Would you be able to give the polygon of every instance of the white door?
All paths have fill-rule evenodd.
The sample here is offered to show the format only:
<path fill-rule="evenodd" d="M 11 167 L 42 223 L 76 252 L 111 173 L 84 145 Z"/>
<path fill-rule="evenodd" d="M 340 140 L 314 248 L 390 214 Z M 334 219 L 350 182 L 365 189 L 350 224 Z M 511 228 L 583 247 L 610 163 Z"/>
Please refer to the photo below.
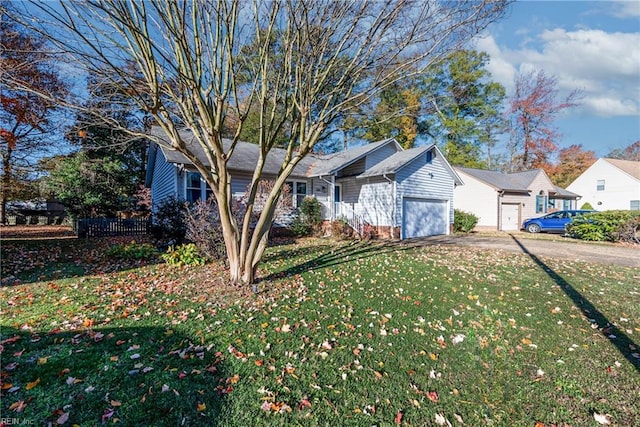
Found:
<path fill-rule="evenodd" d="M 519 230 L 520 226 L 519 221 L 519 204 L 502 204 L 501 215 L 501 230 L 505 231 L 514 230 Z"/>
<path fill-rule="evenodd" d="M 449 224 L 448 217 L 448 204 L 446 200 L 403 198 L 403 227 L 402 238 L 422 237 L 436 235 L 447 234 Z"/>

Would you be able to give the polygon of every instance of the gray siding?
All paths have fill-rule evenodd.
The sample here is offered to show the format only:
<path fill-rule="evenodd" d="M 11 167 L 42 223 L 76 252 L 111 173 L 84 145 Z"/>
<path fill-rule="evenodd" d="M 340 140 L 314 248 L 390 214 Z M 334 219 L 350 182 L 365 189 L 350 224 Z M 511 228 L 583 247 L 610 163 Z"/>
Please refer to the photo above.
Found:
<path fill-rule="evenodd" d="M 344 176 L 346 177 L 359 175 L 365 171 L 366 158 L 362 158 L 338 172 L 338 176 Z"/>
<path fill-rule="evenodd" d="M 369 154 L 366 158 L 366 164 L 365 168 L 369 169 L 384 160 L 390 157 L 398 151 L 394 143 L 389 143 Z"/>
<path fill-rule="evenodd" d="M 165 199 L 172 196 L 177 196 L 177 185 L 176 181 L 177 175 L 177 168 L 172 164 L 167 162 L 162 151 L 158 149 L 153 171 L 151 188 L 152 208 L 152 212 L 156 211 L 160 203 Z"/>
<path fill-rule="evenodd" d="M 439 155 L 436 155 L 430 163 L 426 163 L 427 155 L 426 152 L 408 164 L 397 173 L 396 180 L 395 221 L 396 226 L 402 225 L 402 203 L 403 197 L 408 197 L 424 199 L 445 200 L 449 201 L 449 224 L 453 223 L 454 207 L 453 200 L 454 180 L 449 169 L 444 163 Z"/>

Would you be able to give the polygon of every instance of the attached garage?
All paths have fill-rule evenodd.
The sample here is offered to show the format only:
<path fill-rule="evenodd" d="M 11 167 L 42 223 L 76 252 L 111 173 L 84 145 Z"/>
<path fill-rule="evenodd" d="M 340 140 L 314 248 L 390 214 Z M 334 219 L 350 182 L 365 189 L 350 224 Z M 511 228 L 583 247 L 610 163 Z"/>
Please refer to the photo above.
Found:
<path fill-rule="evenodd" d="M 508 231 L 519 230 L 520 226 L 519 216 L 520 208 L 520 204 L 501 204 L 501 223 L 500 230 L 504 231 Z"/>
<path fill-rule="evenodd" d="M 427 236 L 448 234 L 449 225 L 449 212 L 447 200 L 424 199 L 403 197 L 402 224 L 402 239 Z"/>

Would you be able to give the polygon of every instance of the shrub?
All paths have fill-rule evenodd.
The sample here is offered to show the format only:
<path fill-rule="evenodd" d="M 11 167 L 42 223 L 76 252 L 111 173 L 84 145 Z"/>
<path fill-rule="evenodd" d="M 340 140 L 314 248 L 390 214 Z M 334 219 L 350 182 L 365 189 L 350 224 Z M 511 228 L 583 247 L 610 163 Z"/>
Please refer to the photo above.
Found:
<path fill-rule="evenodd" d="M 153 230 L 156 237 L 164 239 L 169 239 L 173 240 L 177 243 L 181 243 L 184 239 L 186 234 L 186 224 L 185 219 L 188 208 L 185 201 L 173 196 L 163 200 L 159 205 L 157 210 L 153 216 Z"/>
<path fill-rule="evenodd" d="M 617 241 L 636 244 L 640 244 L 640 212 L 637 215 L 625 223 L 619 226 L 619 227 L 615 234 Z"/>
<path fill-rule="evenodd" d="M 162 254 L 161 257 L 166 263 L 173 266 L 196 265 L 204 265 L 206 260 L 200 253 L 197 246 L 192 243 L 188 244 L 183 244 L 176 247 L 171 246 L 166 253 Z"/>
<path fill-rule="evenodd" d="M 294 235 L 299 236 L 304 236 L 313 234 L 317 234 L 320 230 L 322 222 L 322 205 L 319 200 L 314 197 L 305 197 L 302 202 L 298 212 L 290 228 Z"/>
<path fill-rule="evenodd" d="M 630 223 L 640 216 L 640 212 L 628 211 L 622 211 L 607 211 L 591 213 L 573 218 L 572 222 L 567 225 L 567 232 L 571 237 L 583 240 L 592 241 L 610 241 L 615 242 L 620 240 L 622 230 L 626 228 L 628 223 Z"/>
<path fill-rule="evenodd" d="M 461 210 L 455 209 L 454 212 L 454 221 L 453 228 L 454 232 L 459 232 L 468 233 L 474 229 L 480 219 L 472 213 L 466 212 Z"/>
<path fill-rule="evenodd" d="M 580 209 L 585 210 L 592 210 L 594 209 L 590 203 L 588 202 L 584 202 L 580 208 Z"/>
<path fill-rule="evenodd" d="M 341 240 L 348 239 L 353 237 L 353 230 L 345 218 L 338 218 L 332 222 L 331 227 L 332 225 L 332 237 L 336 239 Z"/>
<path fill-rule="evenodd" d="M 140 244 L 133 241 L 125 245 L 115 245 L 105 252 L 107 257 L 125 260 L 147 260 L 155 258 L 158 254 L 158 252 L 155 247 L 147 243 L 142 243 Z"/>
<path fill-rule="evenodd" d="M 207 201 L 199 200 L 188 209 L 185 216 L 186 229 L 185 236 L 188 241 L 193 243 L 199 248 L 200 252 L 208 258 L 217 260 L 225 258 L 226 252 L 220 218 L 215 199 L 211 198 Z"/>

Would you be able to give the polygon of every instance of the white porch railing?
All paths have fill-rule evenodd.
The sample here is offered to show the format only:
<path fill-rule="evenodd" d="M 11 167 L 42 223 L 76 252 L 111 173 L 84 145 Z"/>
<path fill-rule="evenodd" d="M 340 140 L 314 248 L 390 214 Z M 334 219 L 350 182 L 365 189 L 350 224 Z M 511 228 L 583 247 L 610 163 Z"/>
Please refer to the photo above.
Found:
<path fill-rule="evenodd" d="M 357 214 L 358 204 L 356 203 L 334 202 L 334 209 L 335 219 L 345 219 L 351 228 L 353 228 L 361 237 L 364 231 L 365 222 L 363 216 L 358 213 Z"/>

